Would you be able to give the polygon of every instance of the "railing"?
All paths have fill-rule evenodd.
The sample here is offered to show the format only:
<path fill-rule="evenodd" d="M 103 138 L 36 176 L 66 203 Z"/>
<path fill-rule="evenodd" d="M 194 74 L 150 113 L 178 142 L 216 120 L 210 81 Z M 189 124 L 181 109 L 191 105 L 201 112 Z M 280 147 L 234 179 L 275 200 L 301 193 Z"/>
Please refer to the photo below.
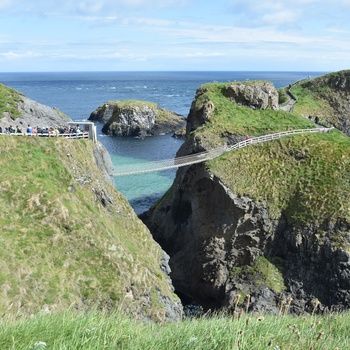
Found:
<path fill-rule="evenodd" d="M 308 133 L 328 132 L 335 128 L 330 128 L 323 128 L 303 129 L 286 131 L 273 134 L 269 134 L 257 137 L 253 137 L 237 143 L 230 147 L 222 147 L 207 151 L 176 158 L 142 163 L 122 165 L 118 168 L 118 172 L 111 174 L 114 176 L 125 176 L 172 169 L 203 162 L 217 157 L 226 152 L 245 147 L 252 144 L 260 143 L 278 139 L 282 137 L 287 136 Z"/>
<path fill-rule="evenodd" d="M 54 134 L 46 133 L 34 133 L 30 134 L 24 133 L 0 133 L 0 135 L 20 136 L 39 137 L 51 137 L 49 138 L 58 137 L 62 137 L 75 139 L 88 138 L 89 138 L 89 133 L 87 132 L 83 132 L 79 133 L 66 133 L 60 134 L 52 133 Z"/>
<path fill-rule="evenodd" d="M 333 128 L 334 127 L 328 128 L 321 127 L 323 128 L 301 129 L 293 130 L 289 131 L 281 132 L 273 134 L 269 134 L 257 137 L 252 138 L 239 142 L 232 146 L 227 148 L 226 150 L 229 151 L 247 146 L 248 145 L 256 143 L 260 143 L 269 141 L 280 138 L 286 136 L 307 133 L 309 133 L 330 132 Z"/>

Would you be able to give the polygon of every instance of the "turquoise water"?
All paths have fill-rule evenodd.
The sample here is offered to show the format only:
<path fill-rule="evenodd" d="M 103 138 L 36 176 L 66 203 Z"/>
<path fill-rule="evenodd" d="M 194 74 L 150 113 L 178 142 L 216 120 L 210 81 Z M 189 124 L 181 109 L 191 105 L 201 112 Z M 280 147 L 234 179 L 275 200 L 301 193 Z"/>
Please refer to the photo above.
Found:
<path fill-rule="evenodd" d="M 150 161 L 169 159 L 175 157 L 177 151 L 183 141 L 175 138 L 170 134 L 145 138 L 143 140 L 129 137 L 123 138 L 108 136 L 104 136 L 99 133 L 98 139 L 108 150 L 116 173 L 120 165 L 137 164 Z M 171 169 L 163 171 L 125 176 L 115 177 L 115 186 L 128 200 L 137 214 L 144 212 L 160 198 L 171 186 L 177 169 Z"/>
<path fill-rule="evenodd" d="M 165 108 L 182 115 L 187 116 L 197 88 L 204 83 L 216 81 L 220 82 L 231 81 L 258 80 L 269 80 L 278 88 L 308 77 L 314 78 L 326 72 L 67 72 L 49 73 L 0 73 L 0 83 L 20 91 L 33 100 L 52 107 L 56 107 L 68 115 L 74 120 L 86 120 L 94 110 L 108 101 L 132 99 L 156 102 L 161 108 Z M 149 137 L 144 140 L 128 138 L 107 137 L 98 132 L 98 139 L 106 148 L 116 169 L 118 165 L 173 158 L 182 141 L 167 135 L 155 137 Z M 146 210 L 161 197 L 171 185 L 175 176 L 176 169 L 159 172 L 115 178 L 115 184 L 117 188 L 129 201 L 137 214 Z M 98 130 L 102 126 L 97 124 Z"/>

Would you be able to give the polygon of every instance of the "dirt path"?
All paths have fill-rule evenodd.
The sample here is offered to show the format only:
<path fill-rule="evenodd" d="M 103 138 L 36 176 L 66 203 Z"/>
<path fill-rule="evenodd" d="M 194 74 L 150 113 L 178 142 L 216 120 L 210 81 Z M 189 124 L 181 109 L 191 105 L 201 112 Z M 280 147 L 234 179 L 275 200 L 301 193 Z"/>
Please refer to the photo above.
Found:
<path fill-rule="evenodd" d="M 291 112 L 295 103 L 296 103 L 296 101 L 289 92 L 288 90 L 287 92 L 286 92 L 289 99 L 289 102 L 285 105 L 279 108 L 287 112 Z"/>

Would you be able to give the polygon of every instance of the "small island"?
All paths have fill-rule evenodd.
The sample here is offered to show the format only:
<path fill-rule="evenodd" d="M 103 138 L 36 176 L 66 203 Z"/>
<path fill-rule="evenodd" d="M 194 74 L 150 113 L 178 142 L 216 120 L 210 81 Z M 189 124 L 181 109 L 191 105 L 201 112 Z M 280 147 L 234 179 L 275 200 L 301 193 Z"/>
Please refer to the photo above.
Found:
<path fill-rule="evenodd" d="M 126 136 L 143 138 L 147 136 L 151 136 L 165 134 L 173 132 L 174 133 L 182 129 L 185 125 L 186 121 L 185 117 L 165 109 L 159 108 L 157 104 L 152 102 L 139 101 L 135 100 L 126 100 L 124 101 L 110 101 L 97 108 L 89 117 L 89 121 L 95 121 L 104 123 L 102 130 L 103 133 L 114 136 Z"/>

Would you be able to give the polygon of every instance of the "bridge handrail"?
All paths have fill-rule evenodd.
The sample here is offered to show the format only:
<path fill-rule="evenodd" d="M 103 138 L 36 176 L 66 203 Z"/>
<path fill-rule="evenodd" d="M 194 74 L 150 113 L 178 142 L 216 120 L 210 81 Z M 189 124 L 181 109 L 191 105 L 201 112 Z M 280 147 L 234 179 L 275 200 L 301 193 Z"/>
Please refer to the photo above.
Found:
<path fill-rule="evenodd" d="M 211 150 L 175 158 L 142 163 L 124 165 L 124 172 L 122 167 L 118 169 L 122 170 L 117 173 L 111 174 L 114 176 L 122 176 L 138 174 L 164 170 L 181 167 L 198 163 L 215 158 L 220 155 L 226 152 L 245 147 L 251 144 L 266 142 L 286 136 L 298 134 L 309 133 L 328 132 L 335 128 L 334 127 L 328 128 L 320 127 L 322 128 L 303 129 L 299 129 L 264 135 L 247 139 L 239 142 L 230 147 L 224 147 L 216 148 Z M 140 170 L 140 166 L 145 168 Z"/>
<path fill-rule="evenodd" d="M 57 137 L 76 138 L 89 138 L 89 133 L 87 132 L 83 132 L 79 133 L 69 133 L 59 134 L 39 133 L 34 133 L 30 134 L 24 133 L 0 133 L 0 135 L 19 136 L 41 137 L 48 137 L 52 138 Z"/>

